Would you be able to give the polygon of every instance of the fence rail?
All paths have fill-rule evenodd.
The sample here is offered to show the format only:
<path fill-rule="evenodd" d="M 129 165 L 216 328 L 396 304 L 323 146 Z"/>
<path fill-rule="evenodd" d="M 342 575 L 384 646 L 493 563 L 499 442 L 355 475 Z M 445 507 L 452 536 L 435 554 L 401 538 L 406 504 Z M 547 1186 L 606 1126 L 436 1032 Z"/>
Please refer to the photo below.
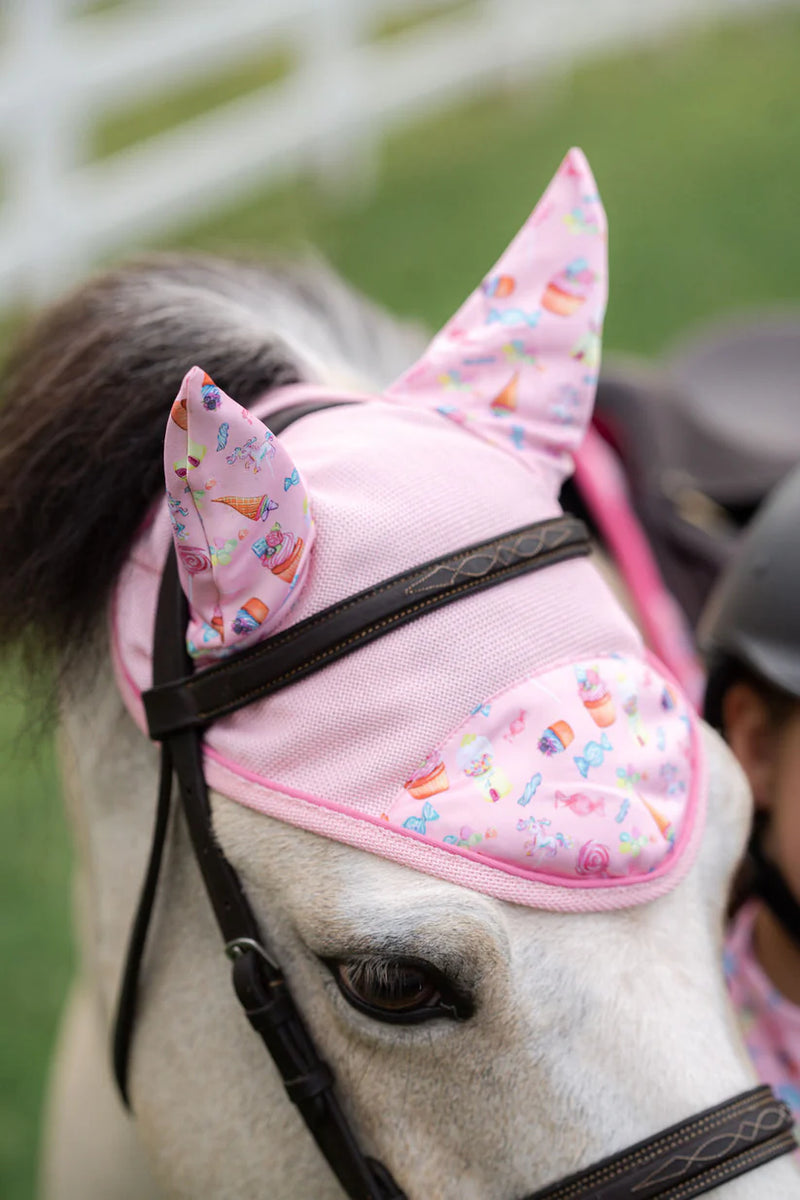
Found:
<path fill-rule="evenodd" d="M 87 0 L 7 0 L 4 52 L 0 60 L 0 156 L 4 186 L 0 217 L 0 294 L 2 306 L 51 295 L 98 257 L 125 243 L 166 231 L 233 201 L 255 186 L 310 168 L 334 186 L 355 176 L 368 181 L 378 141 L 393 124 L 498 85 L 566 70 L 580 57 L 654 40 L 682 27 L 780 4 L 788 0 L 477 0 L 454 8 L 440 0 L 179 0 L 122 5 L 94 15 L 80 13 Z M 293 65 L 281 79 L 98 161 L 86 161 L 87 138 L 98 117 L 118 114 L 147 95 L 206 80 L 212 96 L 215 76 L 273 45 L 289 49 Z M 431 18 L 391 37 L 375 37 L 376 21 L 407 16 L 410 9 Z"/>

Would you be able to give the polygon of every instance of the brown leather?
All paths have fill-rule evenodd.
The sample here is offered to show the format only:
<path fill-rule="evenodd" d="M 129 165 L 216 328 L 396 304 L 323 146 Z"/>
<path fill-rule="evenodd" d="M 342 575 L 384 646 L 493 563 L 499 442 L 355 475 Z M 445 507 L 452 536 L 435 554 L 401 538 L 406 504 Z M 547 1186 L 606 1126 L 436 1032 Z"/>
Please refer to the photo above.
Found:
<path fill-rule="evenodd" d="M 763 1085 L 664 1130 L 654 1136 L 536 1193 L 525 1200 L 655 1200 L 690 1200 L 751 1169 L 797 1148 L 793 1132 L 793 1117 L 787 1105 L 776 1099 L 769 1086 Z"/>
<path fill-rule="evenodd" d="M 458 550 L 448 557 L 432 560 L 361 592 L 220 663 L 171 682 L 159 684 L 143 694 L 150 736 L 157 740 L 179 731 L 203 726 L 296 681 L 395 628 L 438 607 L 521 574 L 591 552 L 587 529 L 577 518 L 564 514 Z"/>

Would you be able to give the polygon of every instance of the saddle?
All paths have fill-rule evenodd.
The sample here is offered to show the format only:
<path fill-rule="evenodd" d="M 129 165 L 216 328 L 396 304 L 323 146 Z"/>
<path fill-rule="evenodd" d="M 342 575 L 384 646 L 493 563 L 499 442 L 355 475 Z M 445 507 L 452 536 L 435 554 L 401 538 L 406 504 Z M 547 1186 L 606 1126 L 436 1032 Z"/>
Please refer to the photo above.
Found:
<path fill-rule="evenodd" d="M 718 574 L 729 559 L 741 532 L 769 490 L 800 458 L 800 423 L 797 419 L 800 369 L 800 314 L 746 314 L 707 327 L 681 343 L 657 365 L 630 358 L 612 359 L 600 375 L 593 425 L 618 457 L 626 479 L 631 505 L 640 521 L 664 581 L 693 629 Z M 596 517 L 575 494 L 575 484 L 570 482 L 564 504 L 597 527 Z"/>

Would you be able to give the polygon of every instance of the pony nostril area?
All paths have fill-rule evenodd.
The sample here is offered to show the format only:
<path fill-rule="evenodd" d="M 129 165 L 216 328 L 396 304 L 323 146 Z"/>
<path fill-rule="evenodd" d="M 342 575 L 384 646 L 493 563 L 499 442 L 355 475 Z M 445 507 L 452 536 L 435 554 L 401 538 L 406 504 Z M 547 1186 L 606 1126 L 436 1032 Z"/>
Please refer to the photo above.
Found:
<path fill-rule="evenodd" d="M 432 964 L 419 959 L 363 957 L 324 960 L 345 1000 L 355 1009 L 377 1020 L 390 1023 L 411 1024 L 442 1018 L 464 1020 L 472 1016 L 475 1007 L 473 998 Z"/>

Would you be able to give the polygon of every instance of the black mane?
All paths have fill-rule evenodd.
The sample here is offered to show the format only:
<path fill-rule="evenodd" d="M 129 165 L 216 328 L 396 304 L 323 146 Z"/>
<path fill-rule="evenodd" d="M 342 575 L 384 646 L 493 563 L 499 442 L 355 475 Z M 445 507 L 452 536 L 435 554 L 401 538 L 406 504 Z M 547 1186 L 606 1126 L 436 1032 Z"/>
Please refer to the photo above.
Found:
<path fill-rule="evenodd" d="M 71 656 L 80 650 L 102 617 L 112 585 L 144 514 L 162 488 L 162 447 L 166 416 L 186 370 L 199 363 L 225 391 L 247 407 L 267 388 L 300 380 L 302 372 L 286 345 L 270 331 L 269 308 L 275 305 L 275 276 L 266 270 L 196 256 L 152 258 L 112 272 L 92 281 L 41 315 L 14 349 L 7 370 L 0 419 L 0 518 L 4 566 L 0 602 L 0 648 L 21 639 L 27 650 Z M 284 274 L 281 286 L 291 287 L 290 275 Z"/>

